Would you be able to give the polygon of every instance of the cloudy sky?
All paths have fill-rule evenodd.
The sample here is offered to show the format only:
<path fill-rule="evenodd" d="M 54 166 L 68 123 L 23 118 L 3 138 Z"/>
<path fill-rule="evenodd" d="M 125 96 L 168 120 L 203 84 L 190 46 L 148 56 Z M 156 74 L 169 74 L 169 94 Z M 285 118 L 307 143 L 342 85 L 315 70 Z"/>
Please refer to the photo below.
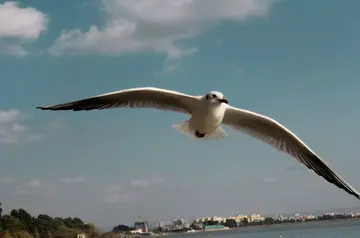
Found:
<path fill-rule="evenodd" d="M 165 220 L 177 217 L 193 218 L 199 216 L 223 215 L 252 212 L 268 213 L 304 211 L 357 206 L 358 201 L 305 168 L 289 156 L 281 154 L 267 145 L 240 133 L 227 129 L 229 136 L 221 141 L 194 141 L 172 129 L 171 125 L 188 119 L 185 115 L 146 109 L 128 109 L 86 112 L 49 112 L 34 110 L 35 106 L 62 102 L 125 88 L 144 86 L 164 87 L 192 94 L 202 94 L 214 89 L 224 92 L 233 105 L 271 116 L 290 128 L 350 183 L 360 190 L 358 149 L 359 144 L 360 58 L 359 1 L 313 0 L 294 1 L 252 0 L 106 0 L 51 1 L 0 2 L 0 63 L 1 67 L 0 108 L 0 200 L 6 210 L 22 207 L 34 214 L 45 213 L 55 216 L 77 216 L 100 225 L 130 224 L 139 216 L 151 220 Z"/>

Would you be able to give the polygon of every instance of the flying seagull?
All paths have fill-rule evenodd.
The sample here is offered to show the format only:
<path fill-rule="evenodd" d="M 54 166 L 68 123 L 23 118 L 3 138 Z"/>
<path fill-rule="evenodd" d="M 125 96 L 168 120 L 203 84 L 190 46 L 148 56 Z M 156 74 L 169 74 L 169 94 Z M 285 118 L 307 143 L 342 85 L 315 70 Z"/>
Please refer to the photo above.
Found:
<path fill-rule="evenodd" d="M 291 131 L 273 119 L 257 113 L 242 109 L 230 106 L 228 101 L 221 92 L 216 91 L 212 91 L 204 95 L 196 96 L 190 95 L 175 91 L 151 87 L 142 87 L 122 90 L 61 104 L 37 107 L 38 109 L 47 110 L 63 110 L 82 111 L 97 110 L 113 108 L 151 108 L 163 110 L 167 110 L 184 113 L 191 115 L 190 119 L 173 126 L 178 131 L 195 139 L 220 139 L 226 137 L 227 133 L 222 128 L 221 124 L 229 126 L 257 139 L 269 144 L 280 151 L 288 154 L 331 183 L 360 199 L 360 194 L 349 184 L 329 167 L 325 162 Z"/>

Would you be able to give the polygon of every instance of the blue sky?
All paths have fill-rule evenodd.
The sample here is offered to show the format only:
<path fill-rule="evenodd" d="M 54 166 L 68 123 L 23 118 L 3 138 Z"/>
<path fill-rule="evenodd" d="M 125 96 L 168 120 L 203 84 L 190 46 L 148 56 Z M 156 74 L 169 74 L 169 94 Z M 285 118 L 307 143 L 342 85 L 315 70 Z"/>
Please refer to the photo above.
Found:
<path fill-rule="evenodd" d="M 219 141 L 194 141 L 172 129 L 171 125 L 187 120 L 187 115 L 144 109 L 120 109 L 86 112 L 47 112 L 34 110 L 34 106 L 58 103 L 131 87 L 148 86 L 162 87 L 198 95 L 213 90 L 221 90 L 233 105 L 271 116 L 291 129 L 351 184 L 360 190 L 358 170 L 360 163 L 357 152 L 360 114 L 357 105 L 360 100 L 359 92 L 360 56 L 359 1 L 349 0 L 345 4 L 337 0 L 309 1 L 213 0 L 209 1 L 121 0 L 82 0 L 71 2 L 39 0 L 35 2 L 0 2 L 0 63 L 1 67 L 0 112 L 0 198 L 5 210 L 22 207 L 35 214 L 46 213 L 55 216 L 76 216 L 103 226 L 131 223 L 139 216 L 151 220 L 164 220 L 180 217 L 190 218 L 205 216 L 255 212 L 266 213 L 307 211 L 358 206 L 357 200 L 324 180 L 289 156 L 280 153 L 266 144 L 227 128 L 228 137 Z"/>

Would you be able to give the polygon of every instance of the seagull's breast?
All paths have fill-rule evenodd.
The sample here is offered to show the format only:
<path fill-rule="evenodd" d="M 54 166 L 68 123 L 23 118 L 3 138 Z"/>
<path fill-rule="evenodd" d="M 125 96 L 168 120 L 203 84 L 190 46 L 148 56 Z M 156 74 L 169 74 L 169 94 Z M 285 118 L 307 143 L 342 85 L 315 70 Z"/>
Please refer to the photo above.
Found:
<path fill-rule="evenodd" d="M 198 108 L 192 115 L 190 122 L 192 127 L 201 133 L 209 133 L 213 131 L 215 129 L 221 124 L 224 117 L 224 114 L 226 107 L 222 104 L 218 105 L 202 105 L 204 106 Z"/>

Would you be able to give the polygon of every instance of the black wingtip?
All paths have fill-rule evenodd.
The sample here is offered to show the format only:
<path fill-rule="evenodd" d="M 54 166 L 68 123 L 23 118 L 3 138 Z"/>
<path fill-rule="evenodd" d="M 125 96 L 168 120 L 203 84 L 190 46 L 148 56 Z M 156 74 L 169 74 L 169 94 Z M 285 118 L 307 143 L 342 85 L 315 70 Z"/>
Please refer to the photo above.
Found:
<path fill-rule="evenodd" d="M 49 109 L 47 107 L 37 106 L 36 109 L 45 110 Z"/>
<path fill-rule="evenodd" d="M 355 197 L 360 200 L 360 194 L 357 192 L 348 192 Z"/>

